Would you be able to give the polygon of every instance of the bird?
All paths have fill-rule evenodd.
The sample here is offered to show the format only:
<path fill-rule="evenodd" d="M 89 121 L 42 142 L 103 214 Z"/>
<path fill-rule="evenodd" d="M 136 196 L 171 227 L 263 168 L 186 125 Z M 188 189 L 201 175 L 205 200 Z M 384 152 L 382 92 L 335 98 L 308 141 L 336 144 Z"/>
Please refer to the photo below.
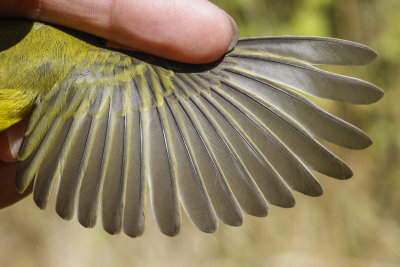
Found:
<path fill-rule="evenodd" d="M 100 216 L 105 232 L 112 234 L 123 232 L 132 237 L 138 237 L 144 233 L 146 209 L 148 204 L 160 230 L 165 235 L 174 236 L 179 233 L 183 211 L 200 231 L 211 233 L 216 231 L 219 223 L 235 226 L 242 225 L 244 213 L 259 217 L 267 216 L 270 205 L 288 208 L 295 206 L 294 190 L 309 196 L 319 196 L 324 192 L 313 171 L 338 179 L 349 179 L 353 174 L 349 167 L 322 144 L 320 139 L 350 149 L 364 149 L 372 144 L 371 138 L 360 129 L 318 107 L 306 95 L 352 104 L 370 104 L 379 100 L 384 93 L 379 87 L 363 80 L 329 72 L 318 67 L 325 65 L 365 65 L 377 58 L 377 53 L 367 46 L 350 41 L 325 37 L 291 36 L 243 38 L 218 61 L 207 64 L 186 64 L 143 53 L 107 47 L 104 39 L 72 29 L 36 21 L 3 19 L 0 23 L 0 130 L 6 129 L 30 114 L 23 141 L 18 156 L 19 161 L 15 183 L 18 191 L 22 193 L 33 183 L 33 199 L 39 208 L 44 210 L 56 185 L 55 210 L 62 218 L 69 220 L 75 216 L 83 227 L 94 227 Z"/>

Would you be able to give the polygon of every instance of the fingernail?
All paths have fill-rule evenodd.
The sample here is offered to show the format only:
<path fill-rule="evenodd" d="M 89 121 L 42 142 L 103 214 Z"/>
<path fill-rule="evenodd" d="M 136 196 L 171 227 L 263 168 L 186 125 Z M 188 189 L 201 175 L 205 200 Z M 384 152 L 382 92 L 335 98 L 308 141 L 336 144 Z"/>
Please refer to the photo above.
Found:
<path fill-rule="evenodd" d="M 6 130 L 6 131 L 10 149 L 11 154 L 14 159 L 18 159 L 18 154 L 20 147 L 22 143 L 23 138 L 19 136 L 18 135 L 16 131 L 15 132 L 14 127 L 12 127 Z"/>
<path fill-rule="evenodd" d="M 230 20 L 232 28 L 233 36 L 232 34 L 232 39 L 227 51 L 228 52 L 232 50 L 238 41 L 239 37 L 239 30 L 238 26 L 235 21 L 229 14 L 225 12 Z"/>

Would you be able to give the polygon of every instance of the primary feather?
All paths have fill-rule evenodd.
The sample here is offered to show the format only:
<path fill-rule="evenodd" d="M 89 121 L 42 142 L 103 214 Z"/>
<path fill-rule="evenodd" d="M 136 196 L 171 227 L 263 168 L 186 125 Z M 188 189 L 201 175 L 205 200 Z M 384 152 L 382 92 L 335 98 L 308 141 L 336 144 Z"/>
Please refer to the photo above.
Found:
<path fill-rule="evenodd" d="M 149 191 L 153 214 L 162 232 L 172 236 L 180 232 L 181 206 L 195 225 L 202 231 L 213 232 L 217 229 L 217 218 L 228 225 L 240 225 L 244 219 L 242 211 L 255 216 L 267 216 L 269 204 L 291 208 L 295 203 L 292 189 L 311 196 L 322 195 L 322 189 L 310 169 L 341 180 L 351 177 L 352 173 L 348 166 L 317 141 L 317 137 L 348 148 L 361 149 L 371 145 L 371 139 L 359 129 L 319 108 L 300 93 L 357 104 L 370 104 L 380 99 L 384 93 L 378 87 L 358 79 L 339 75 L 318 69 L 312 65 L 325 64 L 351 65 L 368 63 L 376 57 L 376 52 L 362 45 L 338 39 L 311 37 L 274 37 L 243 39 L 218 62 L 205 65 L 187 65 L 139 53 L 107 49 L 101 39 L 82 33 L 37 22 L 21 21 L 0 21 L 0 35 L 10 41 L 0 47 L 0 127 L 5 128 L 21 119 L 32 107 L 32 113 L 19 154 L 20 161 L 16 181 L 17 189 L 22 193 L 34 179 L 34 200 L 40 208 L 45 208 L 53 186 L 58 178 L 56 209 L 61 218 L 71 219 L 77 210 L 78 221 L 85 227 L 94 227 L 99 213 L 105 230 L 113 234 L 122 230 L 131 237 L 143 234 L 146 203 L 146 192 Z M 7 110 L 16 110 L 11 116 Z M 20 102 L 12 101 L 14 95 Z"/>

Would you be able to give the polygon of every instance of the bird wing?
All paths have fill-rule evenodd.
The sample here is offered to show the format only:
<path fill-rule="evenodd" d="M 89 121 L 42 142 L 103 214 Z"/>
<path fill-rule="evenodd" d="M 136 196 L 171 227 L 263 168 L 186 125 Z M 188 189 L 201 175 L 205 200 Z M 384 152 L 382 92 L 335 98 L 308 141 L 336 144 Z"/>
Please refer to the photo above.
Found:
<path fill-rule="evenodd" d="M 86 227 L 94 227 L 100 209 L 104 229 L 111 234 L 123 231 L 131 237 L 143 234 L 147 191 L 154 217 L 163 233 L 172 236 L 180 231 L 181 205 L 191 221 L 203 232 L 215 232 L 219 220 L 228 225 L 241 225 L 243 218 L 242 211 L 255 216 L 267 216 L 269 204 L 290 208 L 296 204 L 292 190 L 312 196 L 322 195 L 322 188 L 310 170 L 314 170 L 334 178 L 345 179 L 353 176 L 350 168 L 320 143 L 317 137 L 350 149 L 363 149 L 371 144 L 370 138 L 359 129 L 321 109 L 306 98 L 304 94 L 356 104 L 370 104 L 381 98 L 383 94 L 381 89 L 365 81 L 328 72 L 315 67 L 320 64 L 354 65 L 368 63 L 376 57 L 376 52 L 362 45 L 348 41 L 326 38 L 288 37 L 242 39 L 221 61 L 210 65 L 193 66 L 177 63 L 147 55 L 102 49 L 92 51 L 90 64 L 85 62 L 86 69 L 72 68 L 68 75 L 38 100 L 27 127 L 24 141 L 19 154 L 21 162 L 18 167 L 16 183 L 19 191 L 24 191 L 34 178 L 34 200 L 40 208 L 45 207 L 54 183 L 58 180 L 56 211 L 62 218 L 71 219 L 76 211 L 79 222 Z"/>

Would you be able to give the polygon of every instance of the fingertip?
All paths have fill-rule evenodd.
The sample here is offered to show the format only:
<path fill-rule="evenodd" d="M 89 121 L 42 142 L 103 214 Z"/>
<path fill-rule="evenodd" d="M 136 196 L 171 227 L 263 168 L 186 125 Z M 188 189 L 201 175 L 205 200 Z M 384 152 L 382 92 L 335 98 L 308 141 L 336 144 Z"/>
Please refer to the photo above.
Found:
<path fill-rule="evenodd" d="M 0 160 L 6 162 L 16 162 L 18 157 L 18 152 L 23 140 L 24 131 L 26 123 L 26 119 L 23 120 L 12 126 L 4 131 L 0 132 Z"/>
<path fill-rule="evenodd" d="M 187 42 L 177 42 L 178 48 L 179 50 L 172 54 L 166 56 L 179 61 L 188 63 L 199 64 L 213 62 L 219 59 L 228 51 L 230 51 L 237 42 L 238 38 L 238 28 L 232 17 L 228 15 L 225 11 L 219 8 L 206 0 L 206 3 L 204 7 L 199 6 L 195 12 L 189 16 L 188 21 L 193 20 L 192 25 L 186 26 L 189 32 L 186 37 L 184 34 L 181 38 L 185 38 Z M 189 23 L 184 23 L 184 25 L 188 25 Z M 182 47 L 178 45 L 182 43 Z"/>
<path fill-rule="evenodd" d="M 224 11 L 208 1 L 203 0 L 191 1 L 165 1 L 163 5 L 158 5 L 159 1 L 151 0 L 141 1 L 139 0 L 126 6 L 123 1 L 118 2 L 113 13 L 119 15 L 110 17 L 110 23 L 112 26 L 111 40 L 134 49 L 177 61 L 196 64 L 213 62 L 221 57 L 236 43 L 237 37 L 237 25 L 229 15 Z"/>

